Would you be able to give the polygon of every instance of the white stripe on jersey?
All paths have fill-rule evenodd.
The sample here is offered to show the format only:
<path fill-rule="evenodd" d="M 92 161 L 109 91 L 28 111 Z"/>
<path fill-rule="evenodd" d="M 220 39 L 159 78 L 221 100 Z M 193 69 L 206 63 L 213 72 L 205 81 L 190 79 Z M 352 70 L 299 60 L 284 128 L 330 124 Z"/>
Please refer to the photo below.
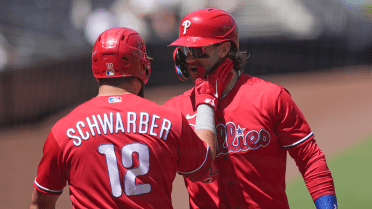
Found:
<path fill-rule="evenodd" d="M 195 170 L 190 172 L 184 172 L 178 171 L 179 174 L 184 174 L 185 175 L 194 173 L 198 171 L 199 169 L 200 171 L 201 166 L 202 168 L 205 163 L 208 157 L 209 151 L 209 145 L 207 145 L 207 151 L 206 156 L 204 162 L 201 164 L 202 165 Z"/>
<path fill-rule="evenodd" d="M 313 132 L 311 132 L 311 133 L 302 139 L 290 145 L 282 146 L 284 148 L 288 148 L 293 147 L 303 142 L 304 141 L 305 141 L 310 138 L 313 134 Z"/>
<path fill-rule="evenodd" d="M 42 186 L 37 183 L 36 178 L 35 178 L 34 182 L 37 187 L 45 191 L 52 193 L 60 193 L 64 190 L 63 189 L 61 190 L 53 190 L 46 188 Z"/>

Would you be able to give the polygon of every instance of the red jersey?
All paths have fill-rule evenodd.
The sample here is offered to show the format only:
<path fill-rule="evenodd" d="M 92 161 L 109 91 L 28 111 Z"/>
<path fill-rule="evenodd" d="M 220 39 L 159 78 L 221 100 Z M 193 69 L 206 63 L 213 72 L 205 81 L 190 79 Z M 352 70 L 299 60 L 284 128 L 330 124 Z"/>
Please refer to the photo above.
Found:
<path fill-rule="evenodd" d="M 44 145 L 43 154 L 33 186 L 39 191 L 48 194 L 60 194 L 68 181 L 73 208 L 172 208 L 171 196 L 172 184 L 177 172 L 187 177 L 198 178 L 208 173 L 212 161 L 209 155 L 209 146 L 199 139 L 182 114 L 174 108 L 161 106 L 132 94 L 122 94 L 124 95 L 96 97 L 78 107 L 54 125 L 49 134 Z"/>
<path fill-rule="evenodd" d="M 185 181 L 190 197 L 190 207 L 195 208 L 273 208 L 278 209 L 289 208 L 285 190 L 285 181 L 287 149 L 301 144 L 314 138 L 313 134 L 303 115 L 292 99 L 285 88 L 246 74 L 242 74 L 231 91 L 219 101 L 215 117 L 217 136 L 216 164 L 220 171 L 218 180 L 210 184 L 193 183 L 186 179 Z M 164 104 L 175 107 L 181 110 L 188 120 L 191 126 L 195 125 L 196 111 L 194 107 L 194 90 L 192 89 L 168 101 Z"/>

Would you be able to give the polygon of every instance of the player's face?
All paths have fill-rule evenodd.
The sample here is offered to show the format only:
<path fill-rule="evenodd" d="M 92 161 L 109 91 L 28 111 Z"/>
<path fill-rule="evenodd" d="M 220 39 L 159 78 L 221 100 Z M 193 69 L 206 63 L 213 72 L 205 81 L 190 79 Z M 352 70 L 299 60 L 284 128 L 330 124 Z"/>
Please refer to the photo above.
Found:
<path fill-rule="evenodd" d="M 190 74 L 190 77 L 194 83 L 196 79 L 200 77 L 203 77 L 211 71 L 222 59 L 220 58 L 219 47 L 221 47 L 221 45 L 217 44 L 215 45 L 204 46 L 205 51 L 203 56 L 196 58 L 194 57 L 190 51 L 188 51 L 186 59 L 187 64 L 187 68 Z M 205 69 L 205 74 L 202 75 L 199 71 L 199 74 L 197 69 L 199 65 L 199 68 L 202 67 Z"/>

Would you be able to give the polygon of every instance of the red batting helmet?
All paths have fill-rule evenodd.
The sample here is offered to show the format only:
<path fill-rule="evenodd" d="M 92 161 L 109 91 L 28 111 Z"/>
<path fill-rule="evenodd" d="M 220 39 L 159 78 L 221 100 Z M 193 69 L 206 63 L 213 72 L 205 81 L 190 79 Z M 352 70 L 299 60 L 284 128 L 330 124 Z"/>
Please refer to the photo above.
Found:
<path fill-rule="evenodd" d="M 225 11 L 213 8 L 208 8 L 206 9 L 198 10 L 188 14 L 182 19 L 179 30 L 179 38 L 168 46 L 176 46 L 199 47 L 219 43 L 227 41 L 232 41 L 239 50 L 239 45 L 238 30 L 237 26 L 233 18 Z"/>
<path fill-rule="evenodd" d="M 145 84 L 147 83 L 151 73 L 150 58 L 147 56 L 144 42 L 142 38 L 136 31 L 128 28 L 120 27 L 118 28 L 114 28 L 104 31 L 97 39 L 92 52 L 92 68 L 95 78 L 100 79 L 106 78 L 127 77 L 134 76 L 140 79 Z"/>

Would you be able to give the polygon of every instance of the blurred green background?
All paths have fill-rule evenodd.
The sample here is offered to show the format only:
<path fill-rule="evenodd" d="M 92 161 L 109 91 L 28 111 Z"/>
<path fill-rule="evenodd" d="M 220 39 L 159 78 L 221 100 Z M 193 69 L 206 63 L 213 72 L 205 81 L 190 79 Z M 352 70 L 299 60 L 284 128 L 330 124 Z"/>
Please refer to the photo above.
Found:
<path fill-rule="evenodd" d="M 339 208 L 371 208 L 372 204 L 372 200 L 371 196 L 372 192 L 372 186 L 371 175 L 372 169 L 371 165 L 372 161 L 372 132 L 369 136 L 361 140 L 346 150 L 327 160 L 328 165 L 334 179 L 337 198 Z M 314 204 L 302 178 L 299 177 L 292 181 L 287 187 L 287 193 L 290 207 L 295 209 L 300 208 L 314 208 Z"/>

